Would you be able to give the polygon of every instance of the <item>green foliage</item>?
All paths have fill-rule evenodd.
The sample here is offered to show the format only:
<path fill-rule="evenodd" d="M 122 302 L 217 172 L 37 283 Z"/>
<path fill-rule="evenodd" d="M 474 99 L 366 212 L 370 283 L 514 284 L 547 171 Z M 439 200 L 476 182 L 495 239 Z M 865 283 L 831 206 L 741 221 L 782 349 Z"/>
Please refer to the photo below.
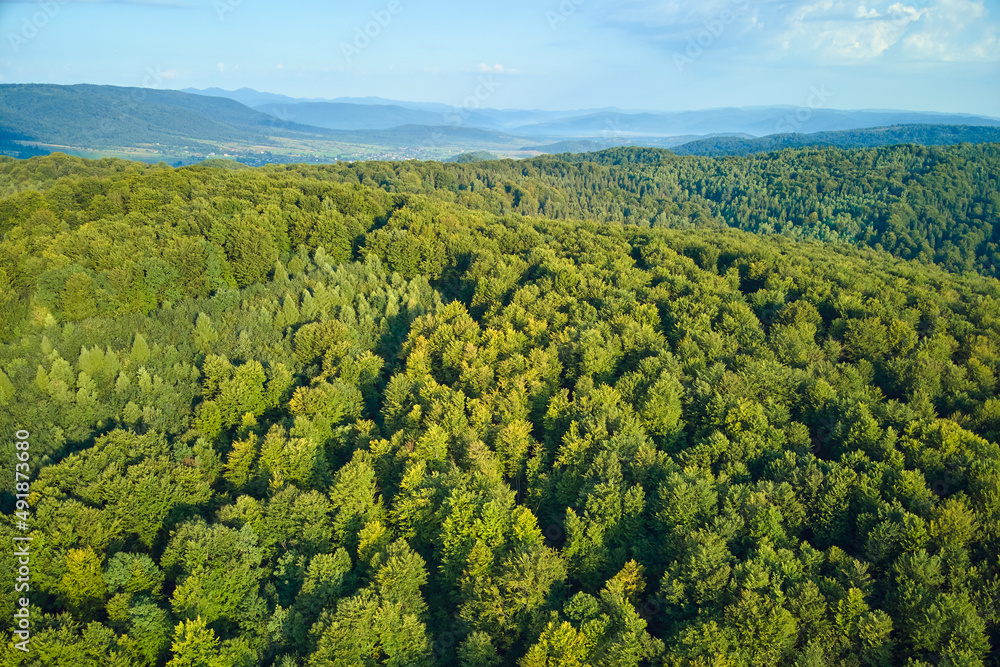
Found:
<path fill-rule="evenodd" d="M 179 170 L 57 157 L 0 165 L 16 186 L 1 202 L 0 309 L 12 314 L 0 344 L 0 423 L 31 432 L 32 654 L 26 658 L 9 641 L 0 651 L 2 665 L 734 665 L 982 665 L 997 652 L 1000 530 L 1000 289 L 989 266 L 996 146 L 958 148 L 805 151 L 718 162 L 623 149 L 572 162 L 550 158 L 514 163 L 297 166 L 237 171 L 209 166 Z M 15 536 L 13 474 L 3 484 L 3 539 Z M 874 250 L 797 240 L 786 236 L 881 243 L 910 262 Z M 788 232 L 763 238 L 715 225 L 721 218 L 748 230 Z M 8 586 L 0 601 L 11 613 L 19 600 Z M 0 566 L 14 572 L 17 560 L 7 548 Z"/>
<path fill-rule="evenodd" d="M 85 618 L 91 616 L 95 610 L 102 607 L 107 590 L 101 572 L 101 563 L 91 547 L 86 549 L 72 549 L 65 555 L 65 572 L 62 577 L 60 592 L 66 601 L 66 605 L 78 615 Z"/>
<path fill-rule="evenodd" d="M 255 532 L 250 526 L 244 526 L 239 532 L 221 525 L 210 526 L 197 522 L 184 524 L 172 537 L 160 562 L 178 584 L 171 598 L 172 609 L 178 617 L 187 619 L 202 618 L 204 622 L 229 632 L 238 625 L 248 629 L 256 624 L 263 615 L 264 606 L 258 592 L 260 579 L 265 575 L 260 568 L 263 557 Z"/>
<path fill-rule="evenodd" d="M 193 620 L 184 620 L 177 625 L 171 647 L 173 657 L 166 664 L 170 667 L 235 667 L 251 664 L 252 652 L 241 642 L 231 642 L 221 645 L 211 628 L 200 617 Z"/>

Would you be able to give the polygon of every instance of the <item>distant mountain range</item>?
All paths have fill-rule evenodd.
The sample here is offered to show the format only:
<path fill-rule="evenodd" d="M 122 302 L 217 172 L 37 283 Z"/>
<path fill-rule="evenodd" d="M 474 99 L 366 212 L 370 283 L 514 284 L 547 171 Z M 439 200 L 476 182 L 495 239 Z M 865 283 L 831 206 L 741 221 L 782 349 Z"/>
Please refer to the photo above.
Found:
<path fill-rule="evenodd" d="M 406 102 L 371 96 L 367 97 L 340 97 L 332 99 L 318 98 L 295 98 L 284 95 L 262 92 L 245 87 L 234 91 L 229 91 L 218 88 L 199 89 L 191 88 L 184 89 L 180 92 L 207 96 L 228 98 L 250 107 L 255 107 L 270 104 L 289 104 L 315 102 L 320 103 L 327 102 L 357 104 L 373 106 L 384 105 L 434 111 L 444 111 L 450 109 L 448 105 L 437 103 Z"/>
<path fill-rule="evenodd" d="M 268 113 L 274 113 L 280 117 L 300 117 L 299 122 L 308 122 L 317 126 L 332 129 L 381 129 L 373 125 L 362 128 L 355 127 L 356 114 L 367 111 L 372 114 L 372 122 L 377 122 L 380 107 L 396 107 L 413 112 L 409 117 L 403 117 L 399 125 L 462 125 L 508 131 L 521 127 L 556 121 L 560 119 L 600 113 L 629 113 L 615 108 L 592 109 L 568 111 L 520 110 L 503 110 L 395 100 L 377 97 L 320 99 L 300 99 L 260 92 L 247 88 L 234 91 L 227 91 L 215 88 L 201 90 L 188 88 L 182 92 L 227 98 Z"/>
<path fill-rule="evenodd" d="M 272 103 L 258 106 L 254 109 L 281 119 L 329 129 L 342 130 L 380 130 L 409 125 L 442 125 L 442 113 L 410 109 L 395 105 L 371 105 L 351 103 L 319 102 L 303 102 L 298 104 Z"/>
<path fill-rule="evenodd" d="M 464 109 L 435 104 L 413 103 L 378 98 L 319 100 L 304 100 L 262 93 L 247 88 L 231 92 L 215 89 L 200 91 L 189 89 L 185 92 L 226 97 L 286 120 L 331 129 L 385 129 L 385 123 L 394 122 L 398 125 L 442 125 L 457 124 L 484 129 L 494 129 L 529 137 L 619 140 L 630 137 L 673 137 L 718 134 L 747 134 L 755 137 L 789 133 L 809 133 L 914 124 L 1000 126 L 1000 119 L 974 115 L 886 110 L 845 111 L 784 106 L 729 108 L 676 112 L 631 112 L 615 109 L 561 111 Z"/>
<path fill-rule="evenodd" d="M 517 128 L 517 133 L 565 137 L 600 137 L 604 138 L 659 137 L 667 138 L 682 135 L 698 135 L 732 133 L 742 133 L 758 137 L 777 134 L 837 131 L 907 124 L 926 124 L 1000 126 L 1000 119 L 958 114 L 936 114 L 888 111 L 852 111 L 799 109 L 792 107 L 770 107 L 753 109 L 717 109 L 687 112 L 624 114 L 605 112 L 530 126 Z"/>
<path fill-rule="evenodd" d="M 981 116 L 898 111 L 849 111 L 779 107 L 736 108 L 664 113 L 625 111 L 617 109 L 565 111 L 466 109 L 431 103 L 413 103 L 377 98 L 342 98 L 331 100 L 305 100 L 247 89 L 180 91 L 88 85 L 0 84 L 0 153 L 21 158 L 58 150 L 86 155 L 117 155 L 146 160 L 188 163 L 211 157 L 229 157 L 248 163 L 385 159 L 445 159 L 468 153 L 520 157 L 549 153 L 584 153 L 622 145 L 668 148 L 681 155 L 738 155 L 803 146 L 871 146 L 901 143 L 934 144 L 1000 141 L 1000 119 Z"/>

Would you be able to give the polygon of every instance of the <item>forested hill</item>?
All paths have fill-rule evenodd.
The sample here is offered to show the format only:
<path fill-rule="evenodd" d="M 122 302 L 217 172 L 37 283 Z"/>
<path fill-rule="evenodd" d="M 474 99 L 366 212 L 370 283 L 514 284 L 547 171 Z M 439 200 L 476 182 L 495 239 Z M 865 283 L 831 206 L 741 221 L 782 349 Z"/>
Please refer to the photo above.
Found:
<path fill-rule="evenodd" d="M 763 136 L 725 134 L 717 136 L 688 138 L 678 137 L 661 138 L 645 137 L 622 141 L 632 146 L 666 148 L 676 154 L 714 157 L 738 155 L 749 155 L 792 148 L 818 147 L 864 148 L 910 144 L 930 146 L 969 143 L 1000 143 L 1000 127 L 987 125 L 910 124 L 806 133 L 771 134 Z M 557 154 L 560 159 L 573 159 L 564 154 L 594 153 L 610 147 L 607 139 L 582 139 L 561 141 L 551 144 L 524 147 L 545 154 Z"/>
<path fill-rule="evenodd" d="M 990 219 L 976 193 L 995 177 L 995 147 L 797 152 L 715 162 L 679 158 L 654 169 L 547 160 L 451 165 L 387 164 L 278 169 L 182 168 L 53 156 L 0 163 L 0 421 L 5 462 L 28 451 L 30 548 L 30 652 L 15 649 L 9 628 L 0 647 L 0 665 L 106 667 L 403 665 L 692 667 L 985 666 L 1000 657 L 1000 399 L 1000 281 L 862 248 L 727 230 L 706 195 L 731 183 L 732 202 L 770 183 L 758 210 L 778 210 L 817 193 L 871 212 L 904 200 L 916 215 Z M 571 220 L 625 211 L 614 192 L 670 209 L 654 226 Z M 14 514 L 14 475 L 3 476 L 0 541 L 23 535 Z M 0 587 L 0 610 L 10 619 L 22 592 Z M 18 571 L 13 548 L 0 549 L 0 570 Z M 892 184 L 888 204 L 873 190 L 883 177 Z M 21 447 L 9 435 L 29 431 Z"/>
<path fill-rule="evenodd" d="M 1000 127 L 919 124 L 800 134 L 778 134 L 754 138 L 724 136 L 701 139 L 672 148 L 673 152 L 680 155 L 716 156 L 747 155 L 791 148 L 835 146 L 849 148 L 856 148 L 912 144 L 928 146 L 967 143 L 1000 143 Z"/>
<path fill-rule="evenodd" d="M 757 233 L 772 233 L 794 238 L 846 243 L 881 249 L 903 258 L 938 263 L 954 272 L 974 271 L 1000 277 L 1000 143 L 943 147 L 900 146 L 850 150 L 803 148 L 752 156 L 719 159 L 682 157 L 658 148 L 620 148 L 580 155 L 545 156 L 530 160 L 447 164 L 414 162 L 392 163 L 358 163 L 317 167 L 273 166 L 267 170 L 376 186 L 390 193 L 418 193 L 496 214 L 517 214 L 562 219 L 585 219 L 644 227 L 713 228 L 728 226 Z"/>
<path fill-rule="evenodd" d="M 231 100 L 157 89 L 88 85 L 63 86 L 43 84 L 0 84 L 0 132 L 16 135 L 18 139 L 62 146 L 95 147 L 149 145 L 153 144 L 198 146 L 200 142 L 216 143 L 230 141 L 256 143 L 268 136 L 304 136 L 325 134 L 326 130 L 294 124 L 248 108 Z"/>

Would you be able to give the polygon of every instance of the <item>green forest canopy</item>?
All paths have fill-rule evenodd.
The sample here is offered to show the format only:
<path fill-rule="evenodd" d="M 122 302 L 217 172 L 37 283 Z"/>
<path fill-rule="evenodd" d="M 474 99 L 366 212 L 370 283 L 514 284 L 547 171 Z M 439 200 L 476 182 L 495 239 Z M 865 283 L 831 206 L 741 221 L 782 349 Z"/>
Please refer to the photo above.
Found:
<path fill-rule="evenodd" d="M 27 655 L 6 644 L 0 665 L 453 665 L 910 665 L 983 665 L 997 657 L 1000 589 L 1000 286 L 995 277 L 997 145 L 932 149 L 804 150 L 720 161 L 625 149 L 580 157 L 462 164 L 408 163 L 250 169 L 184 168 L 57 156 L 0 162 L 0 429 L 32 433 L 32 644 Z M 0 529 L 7 543 L 17 531 L 7 510 Z M 9 618 L 16 594 L 7 586 L 0 596 Z M 5 548 L 0 567 L 13 572 L 14 556 Z"/>

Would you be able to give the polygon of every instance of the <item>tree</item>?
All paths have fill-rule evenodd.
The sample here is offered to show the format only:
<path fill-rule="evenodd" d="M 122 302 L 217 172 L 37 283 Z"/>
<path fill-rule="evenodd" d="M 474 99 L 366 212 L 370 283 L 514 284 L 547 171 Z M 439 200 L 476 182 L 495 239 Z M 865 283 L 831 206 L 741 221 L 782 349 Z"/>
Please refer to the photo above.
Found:
<path fill-rule="evenodd" d="M 92 280 L 85 272 L 78 272 L 73 274 L 68 278 L 64 287 L 60 293 L 60 300 L 63 316 L 66 320 L 75 321 L 95 316 L 97 312 L 97 307 Z"/>
<path fill-rule="evenodd" d="M 226 253 L 232 267 L 233 275 L 240 288 L 264 281 L 278 259 L 278 250 L 270 233 L 250 223 L 242 223 L 233 227 L 226 242 Z"/>
<path fill-rule="evenodd" d="M 61 592 L 69 607 L 73 608 L 82 618 L 92 618 L 104 603 L 107 590 L 103 576 L 100 559 L 90 547 L 83 549 L 72 549 L 65 555 L 65 573 L 62 577 Z"/>
<path fill-rule="evenodd" d="M 338 605 L 335 614 L 320 622 L 324 627 L 316 651 L 309 659 L 309 667 L 323 667 L 336 664 L 387 665 L 402 667 L 406 665 L 423 666 L 432 664 L 430 638 L 423 619 L 427 609 L 419 589 L 428 581 L 424 560 L 401 541 L 396 541 L 372 561 L 372 569 L 376 572 L 373 584 Z"/>
<path fill-rule="evenodd" d="M 237 531 L 222 525 L 210 526 L 202 521 L 184 523 L 172 537 L 162 558 L 162 564 L 177 582 L 170 604 L 177 615 L 188 620 L 199 618 L 225 632 L 253 628 L 263 615 L 264 605 L 259 596 L 259 584 L 265 574 L 261 569 L 263 554 L 257 543 L 257 536 L 249 525 Z"/>
<path fill-rule="evenodd" d="M 239 642 L 232 643 L 228 645 L 221 644 L 214 631 L 198 616 L 192 620 L 183 620 L 176 626 L 171 647 L 173 656 L 167 664 L 168 667 L 236 667 L 250 664 L 249 659 L 252 654 L 246 646 Z"/>

